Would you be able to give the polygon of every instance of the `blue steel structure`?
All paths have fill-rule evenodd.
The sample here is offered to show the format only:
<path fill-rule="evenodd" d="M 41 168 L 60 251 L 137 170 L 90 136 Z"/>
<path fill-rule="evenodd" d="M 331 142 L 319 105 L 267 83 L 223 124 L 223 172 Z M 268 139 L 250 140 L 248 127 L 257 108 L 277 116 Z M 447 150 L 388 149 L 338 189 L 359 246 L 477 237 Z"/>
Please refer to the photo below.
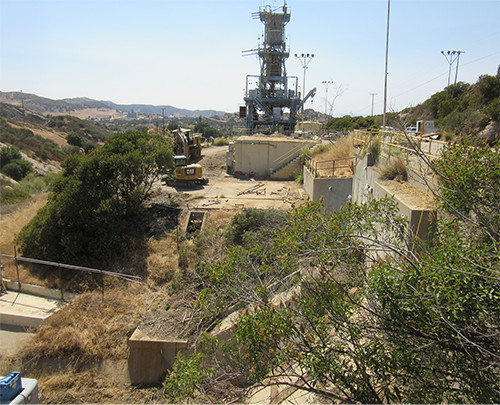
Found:
<path fill-rule="evenodd" d="M 254 19 L 258 19 L 265 24 L 265 31 L 263 41 L 257 49 L 242 52 L 247 55 L 256 54 L 260 59 L 260 76 L 250 75 L 246 76 L 245 107 L 240 107 L 240 118 L 247 118 L 247 129 L 249 135 L 253 134 L 257 127 L 266 127 L 265 133 L 279 131 L 285 134 L 293 133 L 297 122 L 302 103 L 298 90 L 298 78 L 294 76 L 287 76 L 285 62 L 289 56 L 289 52 L 286 47 L 285 36 L 285 26 L 290 20 L 290 15 L 285 1 L 280 12 L 275 12 L 280 9 L 272 10 L 269 5 L 252 14 Z M 256 86 L 250 89 L 251 84 Z"/>

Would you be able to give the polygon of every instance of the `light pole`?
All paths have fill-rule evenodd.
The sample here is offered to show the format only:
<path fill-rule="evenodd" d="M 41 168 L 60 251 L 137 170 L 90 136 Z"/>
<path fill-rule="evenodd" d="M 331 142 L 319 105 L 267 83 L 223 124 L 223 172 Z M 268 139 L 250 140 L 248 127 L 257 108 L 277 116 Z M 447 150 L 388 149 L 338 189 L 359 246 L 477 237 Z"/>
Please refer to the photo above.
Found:
<path fill-rule="evenodd" d="M 451 51 L 447 50 L 449 51 L 441 51 L 441 53 L 446 59 L 449 65 L 449 70 L 447 86 L 448 87 L 450 86 L 450 82 L 451 72 L 452 66 L 455 61 L 457 57 L 455 56 L 457 53 L 457 51 Z"/>
<path fill-rule="evenodd" d="M 387 26 L 386 39 L 386 50 L 385 61 L 384 84 L 384 95 L 383 118 L 383 125 L 382 123 L 383 130 L 385 130 L 386 124 L 386 118 L 387 96 L 387 87 L 388 65 L 388 60 L 389 38 L 390 16 L 390 0 L 388 0 Z"/>
<path fill-rule="evenodd" d="M 314 54 L 305 53 L 307 54 L 302 53 L 301 55 L 295 54 L 295 57 L 297 57 L 301 63 L 304 71 L 303 76 L 302 107 L 302 132 L 303 130 L 304 115 L 305 103 L 305 82 L 306 72 L 308 65 L 310 62 L 313 57 L 314 59 Z"/>
<path fill-rule="evenodd" d="M 325 87 L 326 91 L 325 108 L 325 115 L 329 115 L 327 114 L 328 98 L 328 90 L 331 85 L 332 83 L 333 85 L 333 81 L 322 81 L 322 83 Z"/>
<path fill-rule="evenodd" d="M 374 99 L 374 96 L 378 94 L 376 93 L 369 93 L 369 96 L 370 94 L 372 100 L 371 105 L 371 116 L 373 116 Z"/>

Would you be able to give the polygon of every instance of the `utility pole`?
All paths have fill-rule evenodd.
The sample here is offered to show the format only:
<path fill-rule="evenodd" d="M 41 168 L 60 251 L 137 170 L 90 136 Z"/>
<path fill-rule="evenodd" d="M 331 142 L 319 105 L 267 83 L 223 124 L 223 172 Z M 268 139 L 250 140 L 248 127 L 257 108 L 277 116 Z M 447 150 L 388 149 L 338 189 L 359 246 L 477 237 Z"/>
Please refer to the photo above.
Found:
<path fill-rule="evenodd" d="M 165 128 L 164 113 L 164 108 L 162 108 L 162 134 L 164 137 L 165 133 Z"/>
<path fill-rule="evenodd" d="M 450 86 L 450 82 L 451 72 L 452 66 L 455 61 L 457 57 L 458 56 L 454 56 L 457 54 L 457 51 L 451 51 L 447 50 L 449 51 L 441 51 L 441 53 L 446 59 L 449 65 L 449 70 L 447 86 L 448 87 Z"/>
<path fill-rule="evenodd" d="M 369 96 L 370 94 L 372 100 L 371 105 L 371 116 L 373 116 L 374 99 L 374 96 L 378 94 L 376 93 L 369 93 Z"/>
<path fill-rule="evenodd" d="M 457 82 L 458 72 L 459 62 L 460 54 L 462 53 L 466 53 L 463 51 L 458 50 L 460 51 L 456 51 L 457 55 L 456 68 L 455 80 L 454 84 L 458 83 Z"/>
<path fill-rule="evenodd" d="M 295 57 L 297 57 L 301 63 L 304 71 L 303 75 L 302 108 L 302 132 L 304 129 L 303 125 L 304 121 L 304 115 L 305 103 L 306 89 L 305 85 L 306 81 L 305 80 L 307 67 L 310 62 L 313 57 L 314 59 L 314 54 L 305 53 L 307 54 L 302 53 L 301 55 L 295 54 Z"/>
<path fill-rule="evenodd" d="M 327 111 L 328 101 L 328 90 L 331 85 L 332 83 L 333 85 L 333 81 L 322 81 L 322 83 L 325 87 L 326 91 L 325 106 L 325 115 L 328 115 Z"/>
<path fill-rule="evenodd" d="M 384 97 L 383 116 L 383 120 L 382 129 L 385 130 L 386 124 L 386 118 L 387 96 L 387 87 L 388 65 L 388 57 L 389 41 L 389 37 L 390 15 L 390 0 L 388 0 L 387 26 L 386 39 L 386 45 L 385 66 L 385 70 L 384 74 L 385 78 L 384 83 Z"/>

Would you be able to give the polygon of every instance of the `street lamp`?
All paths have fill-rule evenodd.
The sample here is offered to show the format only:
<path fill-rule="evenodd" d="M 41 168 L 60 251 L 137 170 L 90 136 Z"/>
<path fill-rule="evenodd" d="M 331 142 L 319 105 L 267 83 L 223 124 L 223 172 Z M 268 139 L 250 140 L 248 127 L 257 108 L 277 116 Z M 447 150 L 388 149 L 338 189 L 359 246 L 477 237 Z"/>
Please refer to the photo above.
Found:
<path fill-rule="evenodd" d="M 303 84 L 302 105 L 302 132 L 303 130 L 304 113 L 305 105 L 305 82 L 306 72 L 308 65 L 310 62 L 313 57 L 314 59 L 314 54 L 304 53 L 300 54 L 299 56 L 296 52 L 295 57 L 297 57 L 301 63 L 304 71 L 303 76 Z"/>
<path fill-rule="evenodd" d="M 332 81 L 322 81 L 322 83 L 325 87 L 326 91 L 325 108 L 325 115 L 327 115 L 328 96 L 328 90 L 331 85 L 331 84 L 335 83 Z"/>

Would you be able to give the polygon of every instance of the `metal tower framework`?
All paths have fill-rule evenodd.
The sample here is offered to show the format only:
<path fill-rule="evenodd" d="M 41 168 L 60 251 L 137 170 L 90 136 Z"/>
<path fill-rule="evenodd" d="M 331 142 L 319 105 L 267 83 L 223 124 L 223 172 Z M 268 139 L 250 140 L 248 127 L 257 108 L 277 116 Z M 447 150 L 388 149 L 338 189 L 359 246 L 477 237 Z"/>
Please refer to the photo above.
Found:
<path fill-rule="evenodd" d="M 262 44 L 256 49 L 243 51 L 244 55 L 257 55 L 260 59 L 260 75 L 246 75 L 246 87 L 244 100 L 246 105 L 240 109 L 240 117 L 247 117 L 247 129 L 249 134 L 253 134 L 257 127 L 265 126 L 272 132 L 282 128 L 285 134 L 289 134 L 294 131 L 298 118 L 298 113 L 301 107 L 301 100 L 298 91 L 298 76 L 287 76 L 285 62 L 289 56 L 289 52 L 286 48 L 285 35 L 285 26 L 290 20 L 290 14 L 287 10 L 286 0 L 279 13 L 268 5 L 258 12 L 252 13 L 252 17 L 264 23 L 265 27 L 265 32 Z M 251 89 L 249 87 L 252 81 L 256 81 L 255 88 Z"/>

